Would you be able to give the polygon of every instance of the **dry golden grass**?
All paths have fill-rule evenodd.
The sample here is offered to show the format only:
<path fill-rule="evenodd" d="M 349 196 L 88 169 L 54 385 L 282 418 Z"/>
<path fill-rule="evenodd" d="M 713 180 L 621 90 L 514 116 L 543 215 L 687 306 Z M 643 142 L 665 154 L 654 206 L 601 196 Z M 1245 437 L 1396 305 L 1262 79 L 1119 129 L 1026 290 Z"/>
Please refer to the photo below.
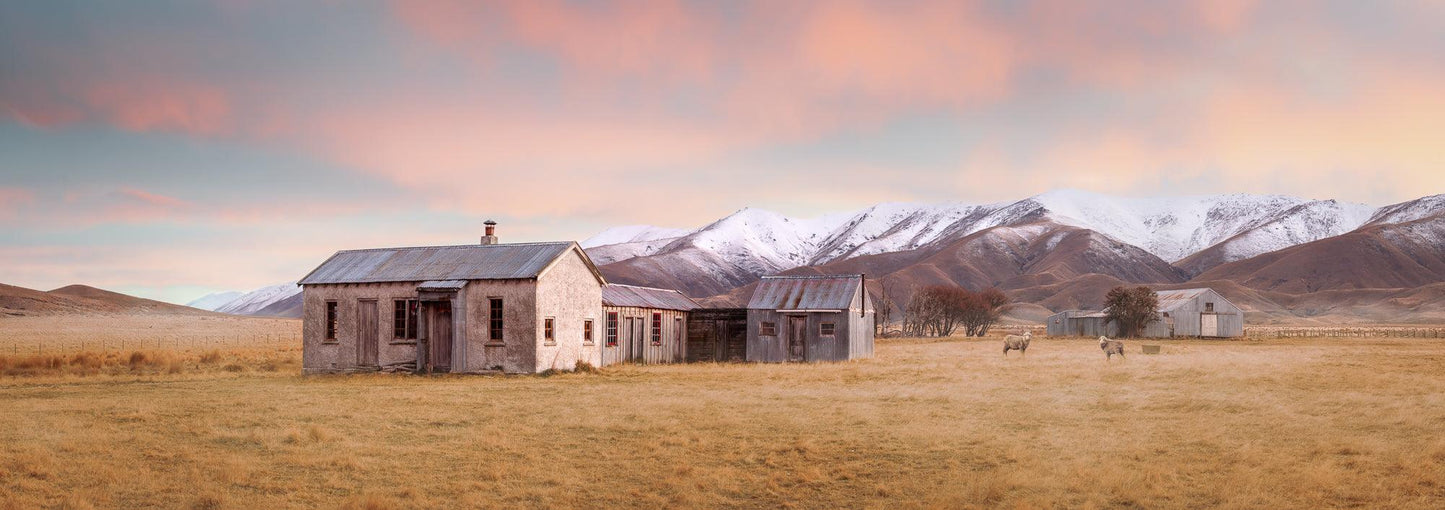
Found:
<path fill-rule="evenodd" d="M 0 355 L 18 356 L 22 355 L 65 354 L 84 351 L 99 352 L 224 349 L 237 348 L 273 348 L 300 345 L 301 323 L 298 319 L 267 318 L 218 315 L 181 315 L 69 314 L 13 317 L 0 317 Z"/>
<path fill-rule="evenodd" d="M 1143 356 L 1131 341 L 1129 358 L 1108 363 L 1092 340 L 1035 339 L 1026 357 L 1000 355 L 999 340 L 894 340 L 879 342 L 876 359 L 842 364 L 798 365 L 715 364 L 605 367 L 594 373 L 536 377 L 425 377 L 370 375 L 302 378 L 294 370 L 197 374 L 0 377 L 0 507 L 384 508 L 503 507 L 994 507 L 1027 508 L 1368 507 L 1439 508 L 1445 492 L 1445 342 L 1390 339 L 1165 343 L 1162 355 Z"/>

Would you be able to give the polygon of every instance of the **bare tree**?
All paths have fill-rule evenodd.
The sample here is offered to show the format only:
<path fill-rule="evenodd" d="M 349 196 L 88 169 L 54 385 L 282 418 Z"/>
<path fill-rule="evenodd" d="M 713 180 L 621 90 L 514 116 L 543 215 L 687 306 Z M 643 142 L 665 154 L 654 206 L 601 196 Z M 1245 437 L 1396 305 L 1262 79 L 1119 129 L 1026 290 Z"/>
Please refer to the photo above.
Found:
<path fill-rule="evenodd" d="M 1000 319 L 1005 306 L 1009 304 L 1010 300 L 1003 292 L 996 288 L 989 288 L 982 291 L 976 292 L 965 291 L 966 297 L 961 312 L 962 320 L 966 336 L 985 336 L 990 328 Z"/>
<path fill-rule="evenodd" d="M 1107 308 L 1106 324 L 1111 322 L 1118 323 L 1120 335 L 1126 337 L 1136 337 L 1148 325 L 1159 320 L 1158 307 L 1158 294 L 1147 287 L 1141 286 L 1131 289 L 1120 286 L 1113 289 L 1108 292 L 1105 299 L 1105 304 Z"/>
<path fill-rule="evenodd" d="M 967 290 L 960 287 L 941 285 L 931 285 L 923 288 L 913 294 L 904 312 L 905 333 L 914 336 L 950 336 L 962 324 L 965 308 L 968 304 L 971 294 Z"/>
<path fill-rule="evenodd" d="M 892 295 L 892 285 L 887 279 L 879 279 L 880 293 L 876 300 L 875 313 L 875 335 L 883 337 L 887 337 L 887 326 L 891 322 L 893 315 L 893 310 L 897 305 L 894 301 Z"/>

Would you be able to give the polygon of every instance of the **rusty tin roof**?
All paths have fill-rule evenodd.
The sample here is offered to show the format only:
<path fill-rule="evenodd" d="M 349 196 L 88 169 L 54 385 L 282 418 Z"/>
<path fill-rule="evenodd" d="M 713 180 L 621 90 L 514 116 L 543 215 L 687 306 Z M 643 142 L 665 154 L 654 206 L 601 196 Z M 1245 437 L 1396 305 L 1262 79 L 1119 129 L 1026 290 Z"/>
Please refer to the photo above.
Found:
<path fill-rule="evenodd" d="M 300 285 L 317 284 L 363 283 L 464 280 L 527 279 L 536 277 L 562 255 L 575 246 L 573 242 L 549 242 L 485 245 L 471 245 L 345 250 L 336 253 L 300 281 Z M 601 282 L 601 277 L 584 252 L 583 257 Z"/>
<path fill-rule="evenodd" d="M 843 310 L 848 309 L 854 297 L 858 295 L 862 275 L 848 275 L 806 276 L 764 276 L 756 287 L 748 304 L 748 309 L 793 310 Z"/>
<path fill-rule="evenodd" d="M 616 284 L 607 284 L 602 289 L 602 301 L 604 306 L 651 308 L 658 309 L 688 311 L 702 307 L 699 304 L 678 291 L 674 290 Z"/>

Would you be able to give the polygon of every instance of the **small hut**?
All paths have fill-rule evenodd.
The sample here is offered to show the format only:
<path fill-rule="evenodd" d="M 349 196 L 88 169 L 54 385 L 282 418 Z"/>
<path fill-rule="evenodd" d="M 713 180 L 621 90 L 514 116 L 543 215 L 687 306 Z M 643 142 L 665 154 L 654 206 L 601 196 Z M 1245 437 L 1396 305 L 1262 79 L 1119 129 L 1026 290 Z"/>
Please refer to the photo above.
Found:
<path fill-rule="evenodd" d="M 604 316 L 604 340 L 602 348 L 601 363 L 607 365 L 628 361 L 655 363 L 681 362 L 685 360 L 687 324 L 689 313 L 700 306 L 688 297 L 675 290 L 616 284 L 607 284 L 602 287 L 602 301 Z"/>
<path fill-rule="evenodd" d="M 760 362 L 797 362 L 842 361 L 873 356 L 875 314 L 863 275 L 831 275 L 827 276 L 768 276 L 760 281 L 748 304 L 746 360 Z"/>

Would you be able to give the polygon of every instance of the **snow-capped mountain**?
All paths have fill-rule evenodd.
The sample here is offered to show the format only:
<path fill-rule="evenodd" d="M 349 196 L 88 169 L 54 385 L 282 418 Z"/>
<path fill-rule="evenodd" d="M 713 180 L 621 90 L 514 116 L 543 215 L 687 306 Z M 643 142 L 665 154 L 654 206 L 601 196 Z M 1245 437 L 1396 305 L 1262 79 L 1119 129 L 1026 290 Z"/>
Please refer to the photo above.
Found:
<path fill-rule="evenodd" d="M 1017 201 L 988 204 L 943 203 L 937 204 L 884 203 L 853 213 L 834 214 L 814 219 L 792 218 L 764 210 L 747 208 L 693 231 L 632 226 L 605 231 L 587 241 L 588 251 L 600 265 L 616 264 L 621 274 L 634 275 L 686 272 L 690 278 L 713 278 L 715 284 L 688 285 L 700 292 L 744 284 L 758 275 L 848 260 L 856 257 L 916 250 L 937 250 L 979 232 L 999 227 L 1028 225 L 1042 222 L 1087 230 L 1139 249 L 1181 269 L 1186 274 L 1197 274 L 1217 265 L 1347 233 L 1369 223 L 1409 221 L 1445 209 L 1445 195 L 1379 208 L 1332 200 L 1309 200 L 1290 196 L 1238 194 L 1158 198 L 1128 198 L 1075 190 L 1057 190 Z M 611 239 L 621 243 L 600 244 Z"/>
<path fill-rule="evenodd" d="M 238 291 L 227 291 L 208 294 L 186 304 L 187 306 L 204 310 L 214 311 L 244 294 Z"/>
<path fill-rule="evenodd" d="M 295 296 L 301 294 L 301 289 L 295 281 L 263 287 L 241 294 L 233 299 L 217 307 L 213 311 L 237 315 L 251 315 L 261 311 L 271 305 Z"/>
<path fill-rule="evenodd" d="M 609 245 L 633 243 L 643 243 L 652 241 L 676 238 L 691 232 L 690 230 L 668 228 L 643 225 L 630 225 L 610 228 L 579 243 L 584 248 L 590 248 Z"/>

